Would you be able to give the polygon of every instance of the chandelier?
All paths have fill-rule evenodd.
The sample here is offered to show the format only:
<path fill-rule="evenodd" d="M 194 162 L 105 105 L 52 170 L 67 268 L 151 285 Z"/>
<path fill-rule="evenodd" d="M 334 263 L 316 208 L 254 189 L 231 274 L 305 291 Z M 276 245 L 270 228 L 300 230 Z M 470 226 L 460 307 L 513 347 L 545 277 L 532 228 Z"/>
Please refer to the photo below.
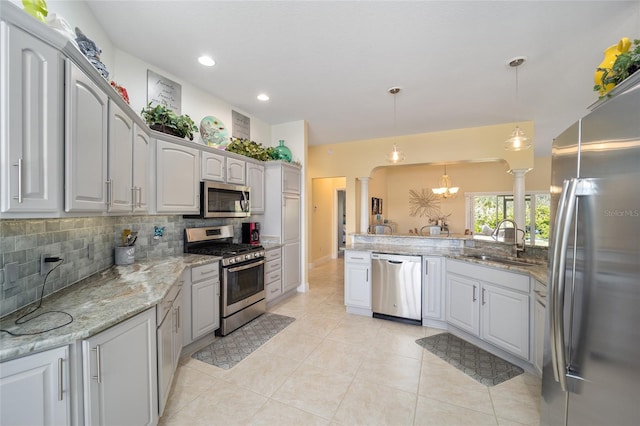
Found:
<path fill-rule="evenodd" d="M 444 199 L 450 198 L 454 198 L 457 194 L 459 190 L 459 187 L 451 187 L 451 181 L 446 171 L 446 164 L 444 167 L 444 173 L 440 180 L 440 187 L 436 188 L 432 188 L 432 193 Z"/>

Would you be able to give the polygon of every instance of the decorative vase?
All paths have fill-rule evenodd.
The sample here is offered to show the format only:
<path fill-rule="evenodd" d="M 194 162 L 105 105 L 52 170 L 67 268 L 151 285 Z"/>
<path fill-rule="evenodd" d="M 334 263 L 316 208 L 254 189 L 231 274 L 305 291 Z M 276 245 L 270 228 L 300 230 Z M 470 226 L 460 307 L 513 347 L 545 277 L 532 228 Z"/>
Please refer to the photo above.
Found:
<path fill-rule="evenodd" d="M 604 95 L 616 86 L 612 83 L 605 86 L 602 85 L 602 78 L 603 72 L 598 69 L 611 69 L 616 60 L 618 55 L 625 53 L 631 48 L 631 39 L 624 37 L 616 45 L 612 45 L 604 51 L 605 57 L 594 74 L 594 83 L 601 86 L 600 92 L 600 96 Z"/>
<path fill-rule="evenodd" d="M 275 147 L 275 151 L 277 156 L 277 159 L 282 160 L 284 160 L 288 162 L 291 162 L 292 158 L 292 154 L 290 149 L 286 146 L 284 144 L 284 140 L 279 140 L 279 146 Z"/>
<path fill-rule="evenodd" d="M 45 0 L 21 0 L 25 11 L 37 19 L 46 24 L 46 18 L 48 14 L 48 10 L 47 5 Z"/>

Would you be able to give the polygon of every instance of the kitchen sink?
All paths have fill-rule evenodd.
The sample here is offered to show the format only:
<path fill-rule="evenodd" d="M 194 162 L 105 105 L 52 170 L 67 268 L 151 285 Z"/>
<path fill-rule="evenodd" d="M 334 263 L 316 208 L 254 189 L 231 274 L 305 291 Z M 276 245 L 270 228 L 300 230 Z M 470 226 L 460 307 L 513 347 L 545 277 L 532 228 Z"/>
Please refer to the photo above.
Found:
<path fill-rule="evenodd" d="M 516 266 L 523 266 L 527 267 L 532 266 L 536 266 L 540 265 L 540 263 L 524 260 L 519 260 L 511 258 L 500 257 L 492 255 L 480 254 L 465 254 L 462 256 L 469 258 L 487 261 L 499 263 Z"/>

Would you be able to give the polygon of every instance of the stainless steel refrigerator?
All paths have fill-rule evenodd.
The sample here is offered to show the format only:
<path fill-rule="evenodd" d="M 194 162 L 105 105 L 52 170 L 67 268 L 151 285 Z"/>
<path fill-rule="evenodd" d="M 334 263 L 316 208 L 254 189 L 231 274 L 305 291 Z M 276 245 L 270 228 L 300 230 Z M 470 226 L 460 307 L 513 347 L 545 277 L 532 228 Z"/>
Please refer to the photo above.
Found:
<path fill-rule="evenodd" d="M 554 142 L 552 151 L 551 208 L 551 240 L 549 250 L 549 270 L 546 330 L 542 385 L 541 425 L 640 425 L 640 84 L 602 104 L 561 134 Z"/>

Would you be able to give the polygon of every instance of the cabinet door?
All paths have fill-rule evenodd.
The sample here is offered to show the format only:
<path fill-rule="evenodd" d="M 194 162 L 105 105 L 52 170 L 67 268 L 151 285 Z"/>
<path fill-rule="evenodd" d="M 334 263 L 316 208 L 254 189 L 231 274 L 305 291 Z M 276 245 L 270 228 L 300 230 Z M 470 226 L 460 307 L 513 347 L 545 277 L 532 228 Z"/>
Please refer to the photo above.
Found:
<path fill-rule="evenodd" d="M 85 425 L 153 425 L 157 423 L 158 409 L 156 338 L 156 317 L 154 307 L 101 333 L 82 342 L 83 358 L 83 370 Z"/>
<path fill-rule="evenodd" d="M 0 22 L 1 39 L 6 41 L 0 53 L 0 58 L 3 65 L 0 69 L 0 111 L 3 128 L 0 132 L 2 167 L 0 180 L 2 187 L 1 212 L 54 212 L 60 210 L 62 153 L 62 112 L 63 62 L 57 50 L 17 28 Z"/>
<path fill-rule="evenodd" d="M 443 288 L 444 283 L 442 275 L 442 258 L 438 257 L 424 257 L 423 262 L 423 269 L 424 273 L 423 280 L 424 287 L 423 294 L 423 318 L 440 320 L 444 320 L 444 316 L 443 303 L 444 299 Z"/>
<path fill-rule="evenodd" d="M 283 165 L 282 171 L 283 187 L 283 192 L 287 193 L 300 194 L 301 186 L 301 172 L 299 168 L 295 168 L 291 166 L 287 166 Z"/>
<path fill-rule="evenodd" d="M 543 358 L 544 350 L 545 322 L 545 306 L 540 303 L 537 300 L 534 304 L 534 331 L 535 335 L 534 340 L 533 360 L 534 366 L 540 375 L 542 375 Z"/>
<path fill-rule="evenodd" d="M 475 335 L 479 336 L 479 310 L 478 297 L 480 290 L 480 283 L 481 282 L 451 273 L 447 275 L 446 284 L 446 318 L 447 322 L 463 330 Z"/>
<path fill-rule="evenodd" d="M 489 284 L 483 283 L 482 291 L 480 296 L 482 305 L 482 339 L 525 359 L 529 360 L 529 295 L 520 293 Z"/>
<path fill-rule="evenodd" d="M 245 171 L 246 163 L 245 161 L 232 158 L 226 158 L 226 182 L 232 184 L 244 185 L 246 181 L 245 176 Z"/>
<path fill-rule="evenodd" d="M 27 356 L 0 364 L 0 425 L 65 425 L 70 424 L 70 413 L 69 364 L 68 347 L 63 347 Z"/>
<path fill-rule="evenodd" d="M 174 303 L 172 312 L 173 318 L 173 372 L 177 368 L 178 362 L 180 358 L 182 348 L 183 338 L 183 323 L 182 319 L 183 301 L 182 294 L 179 294 Z"/>
<path fill-rule="evenodd" d="M 301 246 L 299 242 L 286 244 L 283 247 L 282 261 L 283 273 L 283 292 L 286 292 L 290 290 L 295 289 L 301 284 Z"/>
<path fill-rule="evenodd" d="M 133 156 L 133 176 L 134 198 L 134 212 L 148 212 L 148 195 L 150 188 L 149 179 L 150 139 L 148 134 L 141 128 L 134 123 Z"/>
<path fill-rule="evenodd" d="M 300 241 L 301 235 L 301 208 L 300 197 L 297 195 L 284 194 L 282 200 L 283 204 L 282 225 L 283 232 L 282 233 L 282 242 L 285 244 L 292 242 Z"/>
<path fill-rule="evenodd" d="M 133 170 L 133 137 L 134 131 L 133 120 L 124 113 L 113 101 L 109 101 L 109 121 L 108 144 L 108 177 L 110 188 L 108 211 L 113 212 L 128 212 L 132 210 L 134 197 L 132 176 Z"/>
<path fill-rule="evenodd" d="M 265 169 L 262 165 L 251 163 L 247 163 L 247 174 L 246 185 L 251 188 L 250 202 L 252 214 L 263 214 L 265 211 Z"/>
<path fill-rule="evenodd" d="M 214 181 L 225 182 L 225 156 L 205 151 L 200 154 L 202 154 L 201 165 L 201 179 Z"/>
<path fill-rule="evenodd" d="M 162 415 L 171 385 L 171 380 L 173 373 L 173 335 L 174 329 L 173 318 L 173 314 L 170 310 L 157 330 L 157 348 L 158 376 L 159 414 Z"/>
<path fill-rule="evenodd" d="M 371 309 L 371 269 L 370 265 L 363 263 L 345 263 L 345 305 L 367 309 Z"/>
<path fill-rule="evenodd" d="M 107 206 L 107 143 L 108 107 L 108 97 L 78 68 L 67 60 L 66 65 L 65 111 L 65 208 L 67 212 L 78 211 L 105 211 Z"/>
<path fill-rule="evenodd" d="M 156 184 L 157 198 L 157 213 L 191 214 L 200 212 L 199 186 L 199 151 L 158 139 L 156 148 L 157 174 Z"/>
<path fill-rule="evenodd" d="M 219 305 L 220 287 L 218 280 L 208 280 L 192 284 L 192 304 L 191 308 L 192 314 L 192 329 L 191 331 L 193 340 L 219 328 L 220 324 L 220 309 Z"/>

